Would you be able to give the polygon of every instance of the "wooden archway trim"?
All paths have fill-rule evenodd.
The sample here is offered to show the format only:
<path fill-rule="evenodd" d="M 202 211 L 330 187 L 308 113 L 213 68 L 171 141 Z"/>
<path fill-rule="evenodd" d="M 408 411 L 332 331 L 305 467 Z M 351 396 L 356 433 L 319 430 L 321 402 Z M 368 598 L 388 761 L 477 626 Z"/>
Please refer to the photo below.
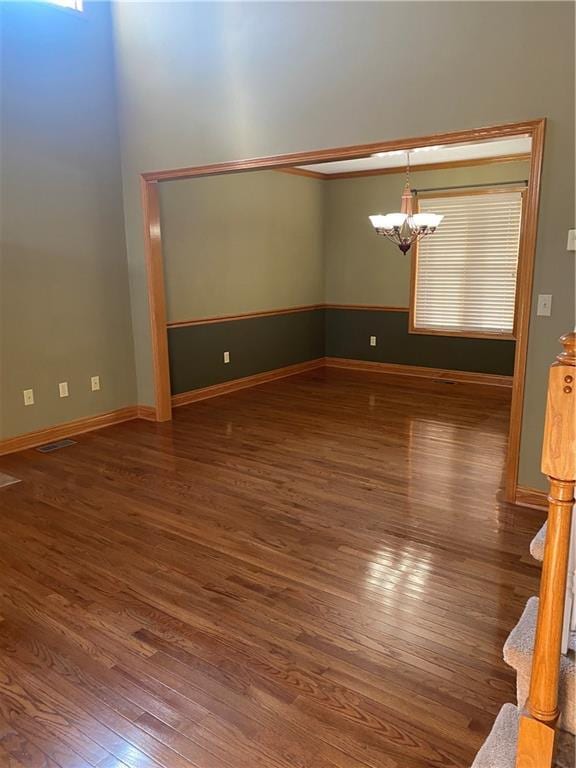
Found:
<path fill-rule="evenodd" d="M 249 171 L 286 168 L 292 166 L 359 158 L 373 153 L 409 149 L 434 145 L 477 142 L 526 135 L 532 138 L 530 175 L 525 204 L 524 235 L 520 253 L 518 270 L 516 327 L 517 333 L 514 376 L 512 391 L 511 417 L 506 472 L 506 499 L 515 502 L 518 480 L 518 469 L 525 387 L 525 378 L 533 280 L 545 128 L 545 118 L 473 129 L 343 147 L 285 154 L 204 165 L 142 172 L 141 181 L 148 291 L 156 421 L 171 420 L 171 405 L 163 263 L 158 186 L 158 182 Z"/>

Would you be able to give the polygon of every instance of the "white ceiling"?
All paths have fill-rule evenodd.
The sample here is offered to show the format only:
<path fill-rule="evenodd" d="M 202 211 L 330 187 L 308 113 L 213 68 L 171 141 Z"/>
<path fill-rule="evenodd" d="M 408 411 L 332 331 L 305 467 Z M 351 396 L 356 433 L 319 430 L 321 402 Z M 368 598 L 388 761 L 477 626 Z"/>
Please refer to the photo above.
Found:
<path fill-rule="evenodd" d="M 434 147 L 427 147 L 410 151 L 410 162 L 411 166 L 434 163 L 439 163 L 495 157 L 531 153 L 531 140 L 529 136 L 509 139 L 488 141 L 474 144 L 451 145 Z M 398 153 L 387 153 L 383 156 L 371 156 L 363 158 L 298 166 L 301 168 L 326 174 L 345 173 L 355 171 L 373 170 L 389 168 L 404 168 L 406 164 L 406 154 L 404 150 Z"/>

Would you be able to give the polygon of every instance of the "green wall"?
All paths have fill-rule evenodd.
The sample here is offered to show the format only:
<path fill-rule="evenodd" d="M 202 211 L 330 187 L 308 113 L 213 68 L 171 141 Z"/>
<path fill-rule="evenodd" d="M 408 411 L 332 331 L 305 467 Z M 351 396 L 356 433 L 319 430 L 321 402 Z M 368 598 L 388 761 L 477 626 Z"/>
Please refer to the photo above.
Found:
<path fill-rule="evenodd" d="M 160 187 L 162 232 L 168 321 L 177 321 L 322 303 L 323 299 L 322 205 L 324 184 L 319 180 L 272 171 L 265 171 L 210 177 L 163 183 Z"/>
<path fill-rule="evenodd" d="M 180 322 L 213 316 L 237 314 L 328 302 L 336 304 L 369 304 L 405 307 L 409 304 L 410 255 L 404 256 L 391 243 L 375 236 L 368 219 L 370 213 L 397 209 L 404 176 L 397 174 L 335 180 L 321 180 L 270 171 L 197 178 L 160 184 L 161 214 L 168 320 Z M 513 375 L 515 342 L 409 334 L 407 314 L 333 309 L 325 313 L 320 311 L 172 328 L 168 336 L 172 390 L 175 394 L 323 356 L 331 356 L 507 375 Z M 527 180 L 530 165 L 525 161 L 446 170 L 413 172 L 412 182 L 422 188 Z M 377 335 L 377 347 L 369 347 L 369 336 Z M 231 352 L 231 364 L 223 363 L 223 352 Z"/>
<path fill-rule="evenodd" d="M 83 16 L 46 3 L 1 3 L 1 132 L 0 173 L 2 217 L 0 263 L 0 437 L 7 437 L 136 403 L 136 389 L 122 203 L 119 138 L 116 115 L 112 30 L 109 6 L 105 3 L 87 3 Z M 21 390 L 33 387 L 36 404 L 25 408 Z M 69 381 L 70 397 L 59 399 L 58 382 Z M 90 376 L 99 374 L 102 391 L 91 393 Z"/>
<path fill-rule="evenodd" d="M 47 4 L 2 3 L 2 159 L 1 370 L 3 437 L 135 401 L 130 324 L 133 328 L 138 403 L 153 403 L 152 369 L 138 174 L 144 171 L 392 139 L 543 117 L 548 118 L 519 478 L 523 485 L 545 487 L 539 471 L 547 370 L 558 349 L 557 337 L 574 326 L 574 256 L 565 250 L 567 229 L 574 226 L 574 6 L 565 2 L 433 3 L 386 2 L 248 3 L 115 3 L 114 10 L 120 95 L 122 184 L 130 296 L 124 259 L 112 55 L 107 3 L 87 3 L 82 19 Z M 554 295 L 552 318 L 537 318 L 534 311 L 538 292 Z M 82 384 L 96 366 L 103 377 L 103 390 L 97 399 Z M 20 405 L 23 387 L 37 388 L 37 406 L 25 410 Z M 66 377 L 77 394 L 59 401 L 54 386 Z M 397 29 L 410 30 L 410 46 Z"/>
<path fill-rule="evenodd" d="M 241 320 L 171 328 L 169 332 L 171 391 L 176 394 L 320 358 L 324 356 L 325 330 L 323 308 L 286 314 L 263 317 L 245 318 Z M 230 352 L 230 363 L 223 364 L 223 351 Z"/>
<path fill-rule="evenodd" d="M 405 257 L 394 244 L 384 238 L 377 237 L 368 219 L 369 214 L 399 210 L 400 198 L 405 181 L 402 173 L 335 180 L 325 183 L 324 231 L 325 263 L 325 293 L 327 302 L 337 304 L 361 304 L 408 307 L 410 298 L 411 250 Z M 443 170 L 413 171 L 411 175 L 411 186 L 416 189 L 527 180 L 529 175 L 529 163 L 525 161 L 475 166 Z"/>
<path fill-rule="evenodd" d="M 325 315 L 325 356 L 454 370 L 503 375 L 513 375 L 515 341 L 412 334 L 408 332 L 408 312 L 341 309 L 327 309 Z M 376 335 L 377 344 L 374 348 L 368 344 L 371 335 Z"/>
<path fill-rule="evenodd" d="M 520 482 L 526 486 L 545 487 L 539 467 L 548 366 L 558 350 L 557 337 L 574 326 L 574 257 L 566 252 L 566 230 L 574 224 L 574 6 L 564 2 L 434 2 L 420 3 L 392 2 L 242 3 L 115 3 L 123 133 L 123 187 L 139 397 L 140 403 L 154 402 L 138 177 L 141 171 L 178 167 L 282 153 L 364 143 L 544 117 L 548 120 L 521 451 Z M 536 293 L 554 294 L 553 317 L 537 318 L 534 312 Z M 409 30 L 410 45 L 398 30 Z"/>

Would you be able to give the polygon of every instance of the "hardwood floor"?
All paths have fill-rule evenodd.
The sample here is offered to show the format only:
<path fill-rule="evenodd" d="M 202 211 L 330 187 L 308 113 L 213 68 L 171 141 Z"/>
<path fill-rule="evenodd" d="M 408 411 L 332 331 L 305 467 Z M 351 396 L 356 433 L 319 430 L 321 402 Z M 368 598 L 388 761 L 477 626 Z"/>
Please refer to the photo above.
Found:
<path fill-rule="evenodd" d="M 537 590 L 539 571 L 528 555 L 528 543 L 542 521 L 539 513 L 499 502 L 510 395 L 504 390 L 335 371 L 318 371 L 175 410 L 173 423 L 132 422 L 81 436 L 76 446 L 49 454 L 28 451 L 0 459 L 0 470 L 24 480 L 0 491 L 0 766 L 14 768 L 396 768 L 463 767 L 470 764 L 503 701 L 514 701 L 514 676 L 502 661 L 502 646 L 529 596 Z"/>

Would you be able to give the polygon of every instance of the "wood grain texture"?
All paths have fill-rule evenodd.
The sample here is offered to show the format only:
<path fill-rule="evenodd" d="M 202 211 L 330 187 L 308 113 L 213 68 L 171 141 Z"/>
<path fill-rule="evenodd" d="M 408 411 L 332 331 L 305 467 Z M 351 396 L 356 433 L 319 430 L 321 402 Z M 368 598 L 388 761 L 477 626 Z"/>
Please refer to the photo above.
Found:
<path fill-rule="evenodd" d="M 327 357 L 325 363 L 327 367 L 339 368 L 362 371 L 369 371 L 377 373 L 406 376 L 430 379 L 438 379 L 450 382 L 473 384 L 510 388 L 512 384 L 512 377 L 508 376 L 476 372 L 460 371 L 410 365 L 370 361 L 354 360 L 345 358 Z"/>
<path fill-rule="evenodd" d="M 548 384 L 546 416 L 542 456 L 542 472 L 551 477 L 563 480 L 576 481 L 576 356 L 574 351 L 576 346 L 576 331 L 562 337 L 564 351 L 558 356 L 558 360 L 550 368 Z"/>
<path fill-rule="evenodd" d="M 265 317 L 283 315 L 311 311 L 324 308 L 325 304 L 312 304 L 266 310 L 251 311 L 233 315 L 221 315 L 167 322 L 167 327 L 171 328 L 210 324 L 248 319 L 258 317 Z"/>
<path fill-rule="evenodd" d="M 172 406 L 177 407 L 220 396 L 280 379 L 286 378 L 294 375 L 324 367 L 326 359 L 321 358 L 287 366 L 268 371 L 227 381 L 219 384 L 212 385 L 181 393 L 172 396 Z"/>
<path fill-rule="evenodd" d="M 527 713 L 523 712 L 520 718 L 517 756 L 516 757 L 516 768 L 550 768 L 553 764 L 555 733 L 554 728 L 547 724 L 531 718 Z"/>
<path fill-rule="evenodd" d="M 263 317 L 274 316 L 304 312 L 322 309 L 348 309 L 370 311 L 395 312 L 409 312 L 408 307 L 396 307 L 381 305 L 343 304 L 319 303 L 320 304 L 304 305 L 266 310 L 251 311 L 233 315 L 219 315 L 200 318 L 186 319 L 167 322 L 167 327 L 171 328 L 210 324 L 248 319 L 256 317 Z"/>
<path fill-rule="evenodd" d="M 467 167 L 472 167 L 502 163 L 527 161 L 531 158 L 529 154 L 505 155 L 491 157 L 450 161 L 412 165 L 411 170 L 412 175 L 421 171 L 431 171 Z M 371 170 L 346 171 L 335 173 L 326 173 L 316 172 L 315 177 L 328 181 L 351 178 L 357 178 L 395 174 L 405 174 L 406 170 L 404 166 L 401 167 L 370 169 Z M 304 171 L 303 175 L 307 175 L 312 172 L 303 169 L 291 169 L 290 173 Z"/>
<path fill-rule="evenodd" d="M 129 406 L 89 417 L 67 422 L 40 430 L 0 440 L 0 456 L 43 445 L 58 440 L 134 419 L 139 417 L 146 418 L 140 410 L 146 407 Z"/>
<path fill-rule="evenodd" d="M 141 174 L 141 184 L 148 283 L 149 312 L 154 372 L 156 419 L 162 421 L 170 419 L 170 390 L 165 303 L 163 286 L 162 249 L 157 182 L 267 169 L 289 169 L 294 166 L 313 164 L 317 162 L 359 158 L 378 152 L 405 150 L 439 144 L 456 144 L 527 135 L 532 139 L 530 178 L 525 199 L 525 229 L 520 256 L 517 289 L 518 293 L 516 320 L 515 377 L 512 396 L 510 430 L 505 471 L 506 475 L 505 492 L 508 501 L 514 502 L 518 480 L 519 459 L 526 370 L 528 336 L 542 166 L 546 120 L 542 118 L 514 123 L 509 123 L 367 144 L 231 161 L 206 165 L 148 171 Z"/>
<path fill-rule="evenodd" d="M 156 410 L 153 406 L 137 405 L 136 408 L 137 416 L 142 419 L 152 421 L 156 421 Z"/>
<path fill-rule="evenodd" d="M 566 593 L 572 511 L 574 503 L 574 481 L 566 481 L 550 479 L 550 488 L 546 538 L 539 595 L 539 605 L 527 709 L 534 718 L 547 722 L 555 722 L 558 716 L 558 689 L 560 670 L 561 642 Z"/>
<path fill-rule="evenodd" d="M 144 243 L 147 277 L 147 285 L 152 352 L 153 374 L 155 397 L 155 416 L 158 421 L 171 420 L 168 342 L 166 324 L 166 308 L 159 197 L 158 183 L 141 178 L 141 194 L 144 224 Z"/>
<path fill-rule="evenodd" d="M 84 435 L 73 448 L 45 455 L 30 451 L 2 458 L 0 469 L 24 480 L 0 491 L 0 760 L 17 768 L 430 768 L 461 768 L 470 764 L 502 704 L 514 698 L 514 673 L 501 661 L 502 644 L 537 585 L 539 569 L 527 556 L 529 541 L 543 521 L 539 513 L 505 504 L 500 498 L 510 396 L 503 388 L 463 387 L 332 369 L 315 371 L 176 410 L 170 423 L 135 421 Z"/>
<path fill-rule="evenodd" d="M 516 339 L 509 438 L 506 465 L 505 492 L 507 500 L 514 501 L 518 482 L 519 462 L 523 417 L 529 331 L 539 206 L 546 123 L 544 119 L 535 122 L 531 130 L 532 146 L 529 181 L 526 193 L 523 199 L 523 222 L 517 278 L 515 322 L 514 326 Z"/>
<path fill-rule="evenodd" d="M 548 496 L 546 492 L 536 489 L 519 486 L 516 491 L 515 502 L 517 505 L 531 507 L 547 512 L 548 506 Z"/>
<path fill-rule="evenodd" d="M 486 126 L 481 128 L 433 134 L 417 137 L 409 137 L 366 144 L 332 148 L 237 160 L 200 166 L 193 166 L 149 171 L 142 174 L 143 179 L 149 181 L 173 180 L 253 170 L 276 169 L 289 169 L 294 166 L 309 165 L 314 163 L 365 157 L 375 153 L 411 149 L 440 144 L 457 144 L 526 135 L 532 136 L 544 125 L 545 119 L 537 119 L 521 122 Z"/>
<path fill-rule="evenodd" d="M 322 180 L 326 180 L 330 177 L 327 174 L 303 168 L 293 167 L 284 168 L 278 169 L 278 172 L 307 177 Z"/>

